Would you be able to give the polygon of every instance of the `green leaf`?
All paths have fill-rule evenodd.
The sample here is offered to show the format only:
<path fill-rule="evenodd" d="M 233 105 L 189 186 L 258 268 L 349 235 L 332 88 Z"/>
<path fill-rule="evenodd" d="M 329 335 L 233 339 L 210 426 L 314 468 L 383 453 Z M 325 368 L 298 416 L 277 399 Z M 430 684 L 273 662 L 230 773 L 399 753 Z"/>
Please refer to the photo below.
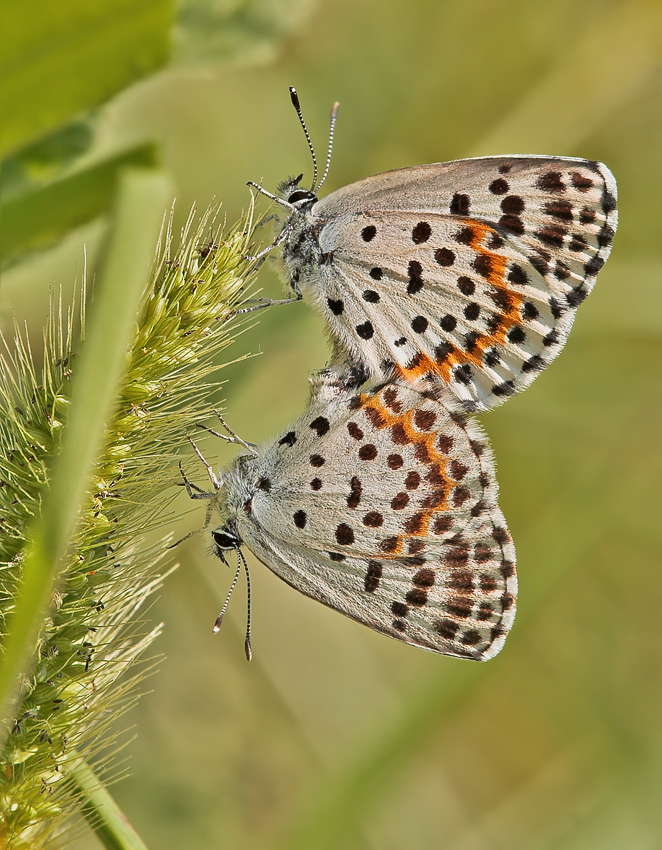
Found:
<path fill-rule="evenodd" d="M 34 249 L 44 247 L 62 237 L 72 228 L 108 211 L 116 191 L 118 178 L 123 169 L 129 166 L 155 166 L 157 159 L 155 146 L 148 144 L 139 146 L 70 175 L 41 188 L 6 198 L 0 204 L 0 263 Z"/>
<path fill-rule="evenodd" d="M 91 3 L 86 0 L 36 0 L 30 3 L 13 0 L 4 4 L 2 25 L 3 49 L 0 67 L 0 157 L 65 123 L 74 115 L 98 105 L 133 81 L 151 73 L 165 64 L 169 55 L 169 38 L 172 19 L 172 0 L 97 0 Z"/>

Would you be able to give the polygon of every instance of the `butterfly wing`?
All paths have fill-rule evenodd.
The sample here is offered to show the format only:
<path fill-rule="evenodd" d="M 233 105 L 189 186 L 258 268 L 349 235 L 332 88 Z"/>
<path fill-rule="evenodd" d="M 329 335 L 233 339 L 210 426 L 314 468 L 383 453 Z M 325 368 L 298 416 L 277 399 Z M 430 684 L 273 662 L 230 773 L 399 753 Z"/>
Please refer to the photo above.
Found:
<path fill-rule="evenodd" d="M 617 222 L 615 180 L 605 165 L 584 160 L 542 157 L 493 157 L 403 169 L 372 177 L 334 192 L 314 206 L 315 228 L 322 258 L 318 265 L 308 262 L 299 270 L 301 286 L 322 312 L 337 343 L 378 379 L 387 379 L 393 372 L 421 387 L 443 384 L 471 407 L 489 408 L 526 386 L 562 349 L 580 303 L 586 298 L 609 254 Z"/>
<path fill-rule="evenodd" d="M 241 537 L 263 562 L 293 587 L 354 619 L 395 638 L 445 654 L 484 660 L 499 652 L 514 618 L 516 589 L 514 546 L 496 502 L 497 490 L 490 447 L 477 425 L 462 415 L 452 415 L 445 406 L 398 382 L 366 394 L 340 393 L 331 404 L 312 405 L 302 419 L 267 452 L 260 463 L 259 482 L 247 507 L 237 515 Z"/>

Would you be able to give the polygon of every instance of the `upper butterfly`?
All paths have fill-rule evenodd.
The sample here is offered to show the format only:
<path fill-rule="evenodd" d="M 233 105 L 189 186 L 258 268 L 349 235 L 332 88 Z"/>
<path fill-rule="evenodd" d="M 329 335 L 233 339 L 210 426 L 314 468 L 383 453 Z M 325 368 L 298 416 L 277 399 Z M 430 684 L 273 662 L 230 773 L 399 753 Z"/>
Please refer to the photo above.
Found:
<path fill-rule="evenodd" d="M 431 390 L 442 381 L 468 410 L 491 408 L 527 385 L 562 349 L 580 303 L 586 298 L 609 254 L 617 223 L 615 178 L 604 164 L 583 159 L 518 155 L 478 158 L 392 170 L 346 186 L 319 200 L 317 194 L 328 172 L 337 105 L 332 112 L 329 155 L 324 176 L 317 186 L 317 162 L 294 88 L 289 89 L 316 166 L 311 190 L 300 189 L 301 176 L 283 182 L 273 196 L 255 183 L 250 184 L 291 211 L 272 247 L 280 244 L 294 296 L 308 298 L 325 318 L 340 361 L 353 363 L 355 376 L 383 381 L 397 375 L 421 389 Z"/>

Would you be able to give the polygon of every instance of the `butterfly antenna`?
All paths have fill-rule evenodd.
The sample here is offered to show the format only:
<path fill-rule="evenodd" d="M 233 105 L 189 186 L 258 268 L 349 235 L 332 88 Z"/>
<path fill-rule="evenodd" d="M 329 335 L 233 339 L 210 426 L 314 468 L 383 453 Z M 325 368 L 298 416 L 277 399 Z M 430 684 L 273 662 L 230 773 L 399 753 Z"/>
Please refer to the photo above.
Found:
<path fill-rule="evenodd" d="M 330 125 L 328 150 L 325 170 L 319 185 L 313 190 L 317 193 L 323 184 L 329 172 L 333 145 L 335 126 L 339 107 L 339 103 L 337 101 L 333 107 L 331 114 Z"/>
<path fill-rule="evenodd" d="M 246 560 L 240 548 L 237 548 L 238 562 L 238 570 L 239 568 L 239 558 L 243 563 L 247 580 L 247 617 L 245 643 L 245 652 L 247 661 L 252 660 L 251 629 L 251 588 L 249 568 Z"/>
<path fill-rule="evenodd" d="M 290 85 L 289 89 L 292 103 L 297 113 L 307 141 L 312 158 L 314 167 L 314 173 L 313 182 L 310 191 L 314 191 L 318 173 L 318 166 L 312 142 L 303 117 L 297 92 L 295 88 Z"/>
<path fill-rule="evenodd" d="M 221 611 L 216 620 L 212 629 L 212 633 L 217 633 L 220 629 L 224 616 L 230 600 L 231 596 L 238 581 L 241 569 L 241 563 L 238 559 L 237 569 L 232 583 L 227 595 Z"/>

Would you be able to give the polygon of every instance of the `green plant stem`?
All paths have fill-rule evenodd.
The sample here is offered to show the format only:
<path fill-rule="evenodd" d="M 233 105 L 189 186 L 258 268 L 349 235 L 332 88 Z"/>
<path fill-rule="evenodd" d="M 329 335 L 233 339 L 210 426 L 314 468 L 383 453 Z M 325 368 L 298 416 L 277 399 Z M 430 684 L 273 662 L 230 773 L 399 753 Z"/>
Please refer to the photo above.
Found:
<path fill-rule="evenodd" d="M 82 813 L 105 848 L 112 850 L 147 850 L 146 846 L 135 831 L 113 798 L 84 759 L 80 758 L 73 762 L 68 772 L 69 778 L 83 801 L 81 808 Z"/>
<path fill-rule="evenodd" d="M 74 531 L 80 506 L 90 487 L 92 470 L 102 445 L 105 425 L 112 415 L 115 395 L 126 360 L 128 343 L 135 332 L 136 313 L 153 257 L 153 249 L 170 192 L 168 182 L 160 172 L 130 169 L 120 178 L 115 223 L 88 326 L 88 341 L 83 345 L 72 389 L 71 404 L 62 439 L 62 449 L 49 471 L 50 488 L 44 494 L 41 513 L 33 525 L 23 565 L 21 580 L 0 666 L 0 717 L 2 721 L 2 744 L 6 740 L 20 685 L 20 677 L 27 666 L 56 585 L 61 561 Z"/>

